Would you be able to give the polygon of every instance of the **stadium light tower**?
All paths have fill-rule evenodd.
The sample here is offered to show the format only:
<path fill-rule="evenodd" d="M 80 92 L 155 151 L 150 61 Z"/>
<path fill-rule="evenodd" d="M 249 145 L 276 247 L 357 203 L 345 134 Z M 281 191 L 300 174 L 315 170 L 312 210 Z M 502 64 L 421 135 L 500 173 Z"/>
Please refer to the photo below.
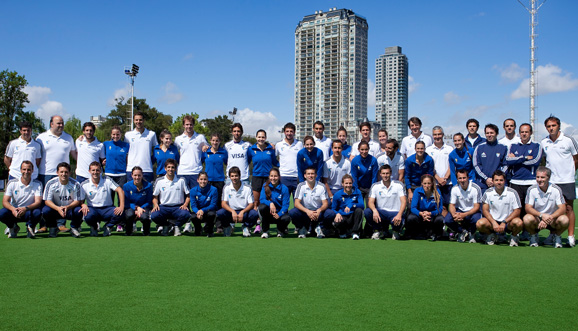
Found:
<path fill-rule="evenodd" d="M 124 70 L 125 74 L 129 76 L 131 80 L 131 107 L 130 120 L 129 118 L 130 124 L 130 130 L 134 130 L 133 116 L 134 118 L 134 84 L 135 78 L 139 72 L 139 68 L 136 64 L 132 64 L 132 67 L 125 66 Z"/>
<path fill-rule="evenodd" d="M 232 120 L 234 124 L 235 122 L 234 118 L 237 113 L 237 108 L 235 107 L 234 106 L 233 111 L 230 111 L 229 114 L 230 115 L 232 116 Z"/>
<path fill-rule="evenodd" d="M 535 122 L 535 110 L 536 88 L 536 79 L 537 81 L 535 66 L 535 52 L 536 48 L 535 43 L 536 36 L 535 30 L 537 26 L 537 12 L 547 0 L 543 0 L 541 4 L 537 4 L 538 0 L 530 0 L 530 9 L 520 0 L 517 1 L 529 12 L 530 16 L 530 84 L 530 123 L 534 129 L 532 135 L 532 140 L 536 141 L 535 140 L 536 123 Z"/>

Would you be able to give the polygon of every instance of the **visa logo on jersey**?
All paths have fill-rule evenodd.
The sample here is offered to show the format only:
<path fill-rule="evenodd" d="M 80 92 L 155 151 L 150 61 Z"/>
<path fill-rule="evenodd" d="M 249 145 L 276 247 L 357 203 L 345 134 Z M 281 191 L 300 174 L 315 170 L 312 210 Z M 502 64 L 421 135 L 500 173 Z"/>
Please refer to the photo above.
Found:
<path fill-rule="evenodd" d="M 234 153 L 236 154 L 231 154 L 231 157 L 234 158 L 245 158 L 245 154 L 243 153 Z"/>

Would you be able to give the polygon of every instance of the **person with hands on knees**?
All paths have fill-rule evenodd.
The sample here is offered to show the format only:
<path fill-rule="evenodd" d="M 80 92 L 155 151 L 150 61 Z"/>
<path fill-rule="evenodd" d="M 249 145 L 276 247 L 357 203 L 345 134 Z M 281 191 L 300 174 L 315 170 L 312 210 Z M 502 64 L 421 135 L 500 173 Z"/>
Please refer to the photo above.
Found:
<path fill-rule="evenodd" d="M 411 203 L 411 211 L 408 216 L 406 224 L 406 232 L 411 237 L 415 239 L 422 238 L 423 234 L 435 241 L 440 238 L 443 232 L 443 218 L 442 214 L 443 206 L 443 201 L 441 193 L 437 187 L 433 176 L 429 174 L 424 174 L 421 179 L 421 186 L 416 189 Z"/>
<path fill-rule="evenodd" d="M 191 221 L 194 226 L 194 232 L 195 236 L 201 236 L 203 229 L 201 223 L 205 223 L 204 230 L 208 238 L 213 236 L 218 198 L 218 193 L 217 189 L 209 184 L 208 175 L 205 171 L 201 171 L 197 178 L 198 186 L 194 187 L 190 192 Z"/>
<path fill-rule="evenodd" d="M 361 191 L 353 186 L 353 179 L 351 175 L 345 174 L 342 178 L 342 184 L 343 188 L 335 193 L 332 203 L 332 207 L 326 211 L 327 217 L 329 219 L 333 218 L 333 225 L 337 230 L 340 238 L 344 239 L 347 238 L 347 233 L 351 232 L 353 240 L 359 240 L 363 219 L 363 211 L 364 203 Z M 329 216 L 333 213 L 334 217 Z"/>
<path fill-rule="evenodd" d="M 280 171 L 276 168 L 272 168 L 269 173 L 269 178 L 263 187 L 260 194 L 259 214 L 261 215 L 262 221 L 262 233 L 261 238 L 268 238 L 270 225 L 272 223 L 277 224 L 277 237 L 283 237 L 288 225 L 290 222 L 288 211 L 290 203 L 290 193 L 288 188 L 280 182 Z"/>
<path fill-rule="evenodd" d="M 457 184 L 452 187 L 448 212 L 444 218 L 444 223 L 453 231 L 458 234 L 457 242 L 465 242 L 468 236 L 470 237 L 469 243 L 477 243 L 474 237 L 476 230 L 476 223 L 481 217 L 480 205 L 482 197 L 481 190 L 477 184 L 470 180 L 468 171 L 465 169 L 459 169 L 457 172 Z"/>
<path fill-rule="evenodd" d="M 230 226 L 225 226 L 224 231 L 224 236 L 230 237 L 236 223 L 242 223 L 243 237 L 251 237 L 251 227 L 256 224 L 258 217 L 258 212 L 254 210 L 254 197 L 251 187 L 241 181 L 241 171 L 238 167 L 234 166 L 227 171 L 231 182 L 224 187 L 221 205 L 221 209 L 217 211 L 217 219 L 222 225 L 230 224 Z"/>
<path fill-rule="evenodd" d="M 307 168 L 305 171 L 305 182 L 301 182 L 298 186 L 295 195 L 294 208 L 289 211 L 290 216 L 298 232 L 298 238 L 306 238 L 310 228 L 314 228 L 318 239 L 326 237 L 323 230 L 324 223 L 328 217 L 325 213 L 329 206 L 326 190 L 324 185 L 316 181 L 317 172 L 317 168 Z"/>
<path fill-rule="evenodd" d="M 125 231 L 125 235 L 129 236 L 133 234 L 134 226 L 137 220 L 142 222 L 142 232 L 144 236 L 148 236 L 150 233 L 150 226 L 151 222 L 150 217 L 152 207 L 153 185 L 144 179 L 143 169 L 140 166 L 134 166 L 131 173 L 133 180 L 123 185 L 123 190 L 128 207 L 125 211 L 125 222 L 126 226 Z"/>
<path fill-rule="evenodd" d="M 81 211 L 85 221 L 90 227 L 90 236 L 98 236 L 98 226 L 101 221 L 105 222 L 105 226 L 103 232 L 103 236 L 110 236 L 111 229 L 122 221 L 124 213 L 125 196 L 122 188 L 116 184 L 113 180 L 107 177 L 102 177 L 102 170 L 101 165 L 98 161 L 94 161 L 89 166 L 90 178 L 81 184 L 82 192 L 81 199 L 86 201 L 81 207 Z M 115 191 L 118 195 L 119 206 L 115 208 L 112 198 L 112 191 Z"/>
<path fill-rule="evenodd" d="M 493 185 L 484 194 L 482 198 L 482 211 L 483 217 L 478 221 L 476 225 L 479 232 L 487 235 L 485 244 L 492 245 L 497 241 L 496 235 L 500 235 L 502 241 L 505 240 L 505 233 L 511 232 L 510 246 L 514 247 L 519 245 L 518 233 L 523 229 L 523 223 L 519 216 L 520 215 L 521 203 L 517 192 L 513 189 L 505 186 L 506 176 L 502 171 L 496 170 L 491 177 Z"/>
<path fill-rule="evenodd" d="M 381 180 L 373 184 L 371 188 L 367 207 L 364 212 L 367 224 L 368 222 L 373 230 L 371 239 L 378 240 L 384 237 L 384 231 L 388 231 L 390 223 L 392 226 L 392 240 L 398 240 L 401 238 L 400 233 L 405 223 L 404 214 L 407 203 L 405 188 L 402 182 L 396 180 L 392 180 L 392 166 L 385 164 L 380 167 L 380 174 Z"/>

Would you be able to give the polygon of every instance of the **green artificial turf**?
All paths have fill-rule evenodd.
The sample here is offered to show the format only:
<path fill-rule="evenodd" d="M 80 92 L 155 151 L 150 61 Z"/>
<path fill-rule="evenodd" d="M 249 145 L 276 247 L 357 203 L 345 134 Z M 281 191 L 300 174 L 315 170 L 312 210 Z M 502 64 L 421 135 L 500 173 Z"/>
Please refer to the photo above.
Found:
<path fill-rule="evenodd" d="M 511 248 L 506 245 L 491 246 L 440 241 L 387 241 L 298 238 L 294 234 L 284 238 L 242 238 L 238 226 L 236 235 L 230 238 L 140 236 L 126 237 L 115 233 L 109 238 L 72 238 L 68 233 L 51 240 L 44 233 L 34 240 L 26 239 L 22 230 L 18 239 L 0 238 L 0 250 L 3 254 L 0 272 L 0 329 L 278 329 L 535 329 L 548 326 L 558 329 L 573 329 L 576 308 L 578 261 L 576 249 L 530 248 L 524 241 L 522 247 Z"/>

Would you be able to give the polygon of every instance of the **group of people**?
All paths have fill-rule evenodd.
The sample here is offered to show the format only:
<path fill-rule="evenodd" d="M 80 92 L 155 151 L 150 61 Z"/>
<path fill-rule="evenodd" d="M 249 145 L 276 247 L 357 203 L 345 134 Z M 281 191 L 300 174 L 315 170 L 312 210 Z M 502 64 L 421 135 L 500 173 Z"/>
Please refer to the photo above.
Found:
<path fill-rule="evenodd" d="M 534 247 L 539 245 L 538 231 L 547 229 L 551 232 L 545 243 L 562 248 L 561 235 L 568 229 L 568 246 L 575 246 L 573 201 L 576 197 L 574 176 L 578 159 L 578 143 L 560 130 L 560 119 L 550 116 L 544 123 L 549 135 L 539 143 L 531 141 L 533 129 L 529 123 L 521 124 L 516 135 L 516 123 L 512 118 L 504 121 L 505 136 L 498 140 L 499 128 L 492 123 L 484 127 L 485 139 L 478 134 L 479 122 L 473 118 L 466 122 L 467 134 L 457 133 L 453 135 L 454 148 L 445 143 L 443 129 L 435 125 L 430 136 L 421 131 L 422 123 L 416 116 L 408 119 L 410 134 L 400 142 L 389 138 L 386 129 L 378 130 L 378 141 L 371 140 L 371 123 L 361 123 L 359 129 L 360 141 L 350 146 L 345 128 L 338 129 L 336 140 L 325 137 L 323 122 L 315 122 L 312 136 L 305 136 L 302 142 L 295 139 L 296 126 L 288 122 L 283 128 L 284 139 L 274 145 L 268 144 L 265 130 L 258 130 L 254 145 L 243 140 L 243 126 L 236 122 L 231 128 L 233 140 L 222 145 L 219 134 L 211 134 L 208 142 L 205 136 L 194 131 L 195 119 L 189 115 L 183 118 L 184 133 L 174 138 L 169 130 L 162 130 L 158 144 L 156 134 L 145 127 L 144 113 L 135 113 L 133 120 L 135 129 L 124 134 L 119 126 L 112 127 L 110 141 L 100 142 L 94 135 L 96 128 L 92 122 L 84 123 L 82 135 L 75 140 L 63 131 L 64 121 L 60 116 L 51 117 L 49 130 L 32 140 L 30 123 L 20 124 L 20 137 L 9 143 L 4 160 L 10 171 L 0 216 L 10 238 L 18 237 L 18 222 L 25 222 L 28 238 L 45 231 L 53 238 L 60 232 L 69 232 L 76 237 L 80 236 L 82 221 L 90 227 L 90 236 L 109 236 L 114 229 L 133 235 L 137 221 L 142 223 L 142 235 L 150 235 L 153 221 L 159 234 L 180 236 L 184 231 L 213 237 L 214 231 L 230 237 L 237 223 L 242 223 L 242 235 L 247 238 L 254 232 L 268 239 L 271 224 L 276 224 L 278 238 L 286 235 L 291 221 L 299 238 L 334 236 L 356 240 L 365 237 L 373 239 L 441 239 L 444 229 L 459 242 L 475 242 L 481 238 L 489 245 L 505 240 L 512 246 L 518 246 L 521 238 Z M 70 156 L 77 160 L 76 179 L 71 177 Z M 289 210 L 291 194 L 295 207 Z"/>

